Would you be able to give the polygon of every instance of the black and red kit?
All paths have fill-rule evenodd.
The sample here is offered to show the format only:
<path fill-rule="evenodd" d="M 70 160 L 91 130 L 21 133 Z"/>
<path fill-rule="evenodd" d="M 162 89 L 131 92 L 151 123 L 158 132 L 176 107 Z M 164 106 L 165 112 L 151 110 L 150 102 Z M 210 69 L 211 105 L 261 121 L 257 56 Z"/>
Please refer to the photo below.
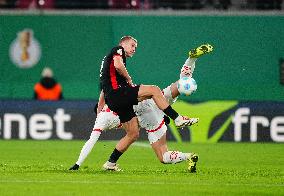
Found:
<path fill-rule="evenodd" d="M 135 86 L 130 86 L 127 82 L 126 78 L 119 74 L 114 66 L 114 62 L 113 58 L 118 55 L 122 57 L 124 65 L 126 67 L 126 58 L 124 50 L 120 45 L 116 47 L 112 48 L 111 52 L 106 56 L 104 58 L 101 65 L 100 76 L 100 84 L 103 91 L 105 95 L 105 99 L 106 103 L 110 109 L 118 114 L 122 123 L 126 122 L 132 119 L 136 115 L 133 109 L 133 105 L 137 105 L 138 103 L 137 96 L 138 98 L 139 85 Z"/>

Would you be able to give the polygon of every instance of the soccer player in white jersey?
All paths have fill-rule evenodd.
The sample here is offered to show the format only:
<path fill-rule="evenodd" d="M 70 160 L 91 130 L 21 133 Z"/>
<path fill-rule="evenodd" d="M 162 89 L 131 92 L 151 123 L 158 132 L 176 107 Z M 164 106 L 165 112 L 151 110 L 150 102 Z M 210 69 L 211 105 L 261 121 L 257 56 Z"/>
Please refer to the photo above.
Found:
<path fill-rule="evenodd" d="M 160 162 L 167 164 L 172 163 L 178 163 L 184 161 L 188 161 L 188 169 L 191 173 L 196 171 L 196 163 L 198 160 L 197 154 L 193 153 L 185 153 L 178 151 L 169 151 L 166 142 L 166 135 L 167 127 L 165 122 L 167 119 L 162 111 L 160 110 L 152 99 L 147 99 L 134 106 L 134 110 L 138 118 L 139 125 L 147 131 L 148 139 Z M 78 170 L 81 165 L 91 151 L 103 131 L 115 128 L 120 128 L 121 124 L 118 115 L 111 111 L 106 104 L 100 112 L 99 110 L 93 130 L 89 139 L 83 147 L 77 161 L 69 170 Z M 181 70 L 180 77 L 192 77 L 192 74 L 195 68 L 195 60 L 202 55 L 211 52 L 214 48 L 208 44 L 204 44 L 197 48 L 190 51 L 189 53 L 189 57 L 186 61 Z M 170 104 L 174 103 L 180 94 L 177 87 L 177 81 L 166 88 L 163 91 L 165 97 Z M 103 165 L 103 169 L 108 170 L 120 171 L 121 170 L 116 162 L 114 164 L 110 159 Z M 198 122 L 197 117 L 194 122 L 194 124 Z"/>

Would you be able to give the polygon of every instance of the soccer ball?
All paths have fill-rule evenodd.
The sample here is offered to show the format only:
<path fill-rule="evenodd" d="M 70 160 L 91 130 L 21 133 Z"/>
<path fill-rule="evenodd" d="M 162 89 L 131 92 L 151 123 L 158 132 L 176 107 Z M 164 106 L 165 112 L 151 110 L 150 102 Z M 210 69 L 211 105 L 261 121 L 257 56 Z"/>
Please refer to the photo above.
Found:
<path fill-rule="evenodd" d="M 197 84 L 195 80 L 193 78 L 189 77 L 183 77 L 179 79 L 177 87 L 180 94 L 183 95 L 189 96 L 197 90 Z"/>

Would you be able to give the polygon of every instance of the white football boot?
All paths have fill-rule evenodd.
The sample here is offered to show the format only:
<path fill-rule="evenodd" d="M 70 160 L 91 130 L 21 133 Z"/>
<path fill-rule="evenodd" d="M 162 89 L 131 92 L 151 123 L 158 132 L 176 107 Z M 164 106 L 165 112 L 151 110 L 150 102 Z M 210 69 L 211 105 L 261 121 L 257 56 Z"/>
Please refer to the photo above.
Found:
<path fill-rule="evenodd" d="M 121 169 L 120 169 L 118 164 L 116 163 L 112 163 L 108 161 L 103 165 L 103 170 L 117 171 L 118 171 L 118 172 L 123 170 Z"/>
<path fill-rule="evenodd" d="M 181 127 L 190 126 L 195 124 L 198 123 L 199 119 L 200 118 L 189 118 L 185 116 L 179 116 L 174 120 L 176 127 L 181 128 Z"/>

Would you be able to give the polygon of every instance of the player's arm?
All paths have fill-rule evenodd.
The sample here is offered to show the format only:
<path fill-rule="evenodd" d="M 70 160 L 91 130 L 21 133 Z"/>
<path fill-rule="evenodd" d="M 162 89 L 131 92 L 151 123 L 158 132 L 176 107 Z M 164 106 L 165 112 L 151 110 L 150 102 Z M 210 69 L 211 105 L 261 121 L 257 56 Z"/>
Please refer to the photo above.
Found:
<path fill-rule="evenodd" d="M 97 110 L 97 114 L 99 114 L 100 110 L 101 111 L 105 104 L 104 94 L 103 90 L 101 90 L 100 97 L 99 98 Z"/>
<path fill-rule="evenodd" d="M 125 79 L 126 77 L 127 82 L 131 85 L 133 85 L 132 80 L 127 71 L 124 65 L 122 57 L 118 55 L 115 55 L 113 58 L 114 62 L 114 66 L 120 75 L 122 75 Z"/>

